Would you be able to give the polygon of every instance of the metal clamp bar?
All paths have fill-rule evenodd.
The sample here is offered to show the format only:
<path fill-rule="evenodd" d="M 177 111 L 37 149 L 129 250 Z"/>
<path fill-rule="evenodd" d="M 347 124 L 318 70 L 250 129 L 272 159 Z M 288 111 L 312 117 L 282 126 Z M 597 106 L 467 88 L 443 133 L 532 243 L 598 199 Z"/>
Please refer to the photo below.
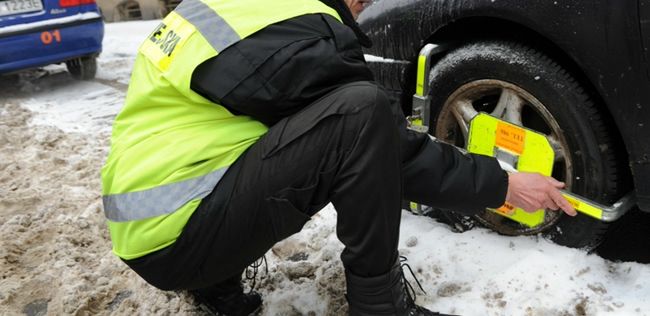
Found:
<path fill-rule="evenodd" d="M 630 192 L 617 201 L 612 205 L 605 205 L 579 196 L 565 190 L 561 190 L 563 196 L 579 211 L 584 214 L 588 215 L 604 222 L 614 222 L 636 205 L 636 200 L 634 191 Z M 497 159 L 502 169 L 508 172 L 513 173 L 518 172 L 512 165 L 507 162 Z"/>
<path fill-rule="evenodd" d="M 431 66 L 431 57 L 438 52 L 438 45 L 432 44 L 426 44 L 419 52 L 416 76 L 416 90 L 413 96 L 412 114 L 406 118 L 409 122 L 409 128 L 417 132 L 427 133 L 429 129 L 430 111 L 431 106 L 430 87 L 430 79 L 428 75 L 428 71 Z"/>

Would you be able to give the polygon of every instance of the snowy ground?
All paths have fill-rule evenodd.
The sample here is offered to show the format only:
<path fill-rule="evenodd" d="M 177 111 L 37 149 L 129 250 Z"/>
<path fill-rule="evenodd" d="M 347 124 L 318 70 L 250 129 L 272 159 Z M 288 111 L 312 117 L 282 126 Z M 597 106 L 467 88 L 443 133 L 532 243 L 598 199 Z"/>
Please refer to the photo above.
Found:
<path fill-rule="evenodd" d="M 111 121 L 121 107 L 137 46 L 157 21 L 108 24 L 98 78 L 90 82 L 79 82 L 71 79 L 61 66 L 50 66 L 45 73 L 33 74 L 19 85 L 1 84 L 0 90 L 0 315 L 26 314 L 31 315 L 49 314 L 192 315 L 202 313 L 184 293 L 164 292 L 147 285 L 112 254 L 101 206 L 99 171 L 107 152 Z M 564 248 L 535 237 L 508 238 L 480 229 L 459 234 L 428 218 L 403 213 L 399 252 L 407 257 L 427 293 L 418 295 L 418 302 L 436 311 L 466 315 L 650 315 L 650 266 L 634 263 L 614 263 L 579 250 Z M 342 246 L 334 235 L 335 211 L 329 206 L 307 224 L 302 232 L 276 245 L 269 253 L 269 274 L 263 277 L 259 288 L 265 299 L 262 315 L 342 315 L 347 311 L 343 271 L 338 256 Z"/>

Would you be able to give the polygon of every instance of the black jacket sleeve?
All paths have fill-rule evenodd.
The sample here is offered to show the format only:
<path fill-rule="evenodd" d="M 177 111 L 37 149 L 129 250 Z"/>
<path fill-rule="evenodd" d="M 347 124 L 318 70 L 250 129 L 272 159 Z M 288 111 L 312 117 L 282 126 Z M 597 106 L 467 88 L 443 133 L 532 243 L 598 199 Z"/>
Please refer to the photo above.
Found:
<path fill-rule="evenodd" d="M 283 118 L 291 115 L 331 91 L 344 84 L 357 81 L 373 81 L 373 76 L 366 66 L 364 56 L 353 32 L 346 26 L 327 15 L 313 14 L 298 17 L 271 25 L 228 48 L 216 57 L 201 64 L 194 72 L 191 86 L 193 90 L 213 101 L 222 105 L 234 113 L 248 115 L 270 126 Z"/>
<path fill-rule="evenodd" d="M 270 126 L 300 110 L 343 84 L 358 81 L 373 81 L 373 77 L 367 66 L 359 43 L 353 31 L 330 16 L 314 14 L 294 18 L 271 25 L 226 49 L 217 56 L 201 64 L 193 73 L 191 89 L 237 114 L 248 115 Z M 392 107 L 400 135 L 400 148 L 389 148 L 385 150 L 400 150 L 403 163 L 404 195 L 406 199 L 428 205 L 460 211 L 470 214 L 487 207 L 497 207 L 504 201 L 507 188 L 507 178 L 494 159 L 472 155 L 464 155 L 450 146 L 434 142 L 425 134 L 416 133 L 406 128 L 404 116 L 398 105 Z"/>
<path fill-rule="evenodd" d="M 450 145 L 429 140 L 423 142 L 419 152 L 403 163 L 402 174 L 404 181 L 404 197 L 408 200 L 438 208 L 452 210 L 465 215 L 473 215 L 486 209 L 486 207 L 497 208 L 504 204 L 508 185 L 508 175 L 501 168 L 495 158 L 473 154 L 463 154 Z"/>

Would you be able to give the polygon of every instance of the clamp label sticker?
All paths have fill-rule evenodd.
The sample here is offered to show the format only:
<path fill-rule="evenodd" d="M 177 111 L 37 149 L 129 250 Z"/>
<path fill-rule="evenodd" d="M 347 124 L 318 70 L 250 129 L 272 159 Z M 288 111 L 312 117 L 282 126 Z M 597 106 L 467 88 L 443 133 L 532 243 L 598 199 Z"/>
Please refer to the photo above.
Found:
<path fill-rule="evenodd" d="M 525 143 L 526 131 L 516 126 L 502 122 L 498 122 L 497 124 L 495 144 L 497 146 L 510 151 L 520 156 L 523 152 Z"/>
<path fill-rule="evenodd" d="M 495 210 L 503 214 L 508 215 L 512 215 L 515 213 L 516 207 L 508 202 L 506 201 L 502 206 Z"/>
<path fill-rule="evenodd" d="M 563 194 L 564 198 L 577 210 L 585 214 L 600 220 L 603 216 L 603 210 L 588 203 L 582 201 L 578 198 L 567 194 Z"/>

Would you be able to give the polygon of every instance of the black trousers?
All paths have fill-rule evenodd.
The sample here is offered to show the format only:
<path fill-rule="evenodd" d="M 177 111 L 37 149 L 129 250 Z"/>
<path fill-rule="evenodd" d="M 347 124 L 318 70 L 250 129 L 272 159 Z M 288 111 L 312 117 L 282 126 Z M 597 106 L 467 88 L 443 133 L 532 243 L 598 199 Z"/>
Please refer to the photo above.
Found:
<path fill-rule="evenodd" d="M 174 244 L 157 252 L 125 262 L 148 282 L 161 289 L 196 289 L 208 287 L 240 275 L 243 269 L 265 253 L 277 242 L 299 231 L 309 218 L 331 201 L 337 212 L 337 236 L 346 247 L 340 257 L 346 269 L 359 276 L 373 276 L 387 272 L 396 259 L 401 211 L 402 192 L 400 143 L 395 115 L 383 90 L 370 83 L 358 82 L 343 86 L 310 105 L 293 116 L 283 119 L 236 161 L 212 193 L 203 200 Z"/>

